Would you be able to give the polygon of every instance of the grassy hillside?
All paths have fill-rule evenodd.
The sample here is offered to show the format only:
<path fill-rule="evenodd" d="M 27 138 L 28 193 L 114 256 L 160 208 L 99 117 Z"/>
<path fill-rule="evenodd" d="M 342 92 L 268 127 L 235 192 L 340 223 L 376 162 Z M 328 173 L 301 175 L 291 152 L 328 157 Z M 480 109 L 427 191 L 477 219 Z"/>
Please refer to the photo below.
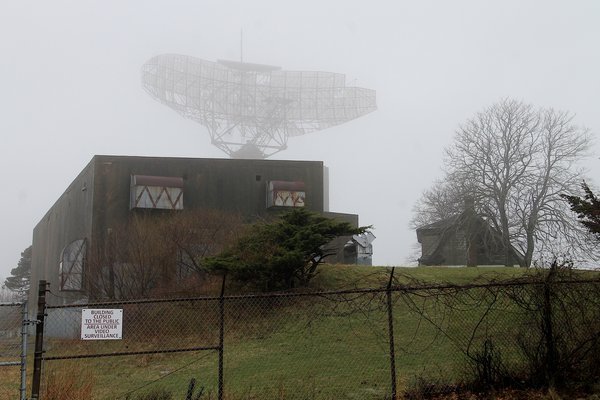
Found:
<path fill-rule="evenodd" d="M 496 266 L 494 267 L 395 267 L 394 275 L 399 283 L 409 283 L 415 280 L 430 283 L 450 283 L 459 284 L 508 279 L 522 276 L 532 273 L 531 270 L 515 267 Z M 330 265 L 321 266 L 320 272 L 313 282 L 313 287 L 328 290 L 333 290 L 351 287 L 378 287 L 387 285 L 391 268 L 382 266 Z"/>
<path fill-rule="evenodd" d="M 384 293 L 321 296 L 232 299 L 226 301 L 224 374 L 227 399 L 384 399 L 390 388 L 388 326 Z M 489 296 L 484 291 L 467 293 L 465 305 L 460 311 L 447 309 L 448 298 L 427 298 L 420 294 L 406 296 L 394 295 L 393 306 L 398 385 L 400 389 L 418 386 L 423 380 L 451 382 L 459 380 L 465 373 L 464 345 L 484 312 L 489 312 L 479 300 Z M 46 366 L 47 377 L 60 376 L 55 381 L 76 380 L 82 375 L 73 375 L 68 371 L 85 371 L 88 387 L 91 381 L 94 399 L 134 398 L 141 393 L 158 388 L 167 388 L 183 399 L 189 381 L 193 376 L 214 398 L 217 380 L 217 351 L 211 351 L 49 361 Z M 137 316 L 125 325 L 123 341 L 93 342 L 47 339 L 48 356 L 92 352 L 133 351 L 214 345 L 218 343 L 217 302 L 176 304 L 160 303 L 146 306 L 124 307 L 124 316 Z M 518 268 L 445 268 L 422 267 L 418 268 L 395 268 L 397 282 L 456 283 L 486 282 L 522 276 L 530 271 Z M 384 287 L 389 279 L 390 267 L 324 265 L 312 284 L 312 290 L 325 290 Z M 503 339 L 512 324 L 522 316 L 509 305 L 501 305 L 486 326 L 486 333 Z M 443 327 L 446 333 L 442 335 L 437 327 Z M 236 289 L 229 287 L 229 295 Z"/>

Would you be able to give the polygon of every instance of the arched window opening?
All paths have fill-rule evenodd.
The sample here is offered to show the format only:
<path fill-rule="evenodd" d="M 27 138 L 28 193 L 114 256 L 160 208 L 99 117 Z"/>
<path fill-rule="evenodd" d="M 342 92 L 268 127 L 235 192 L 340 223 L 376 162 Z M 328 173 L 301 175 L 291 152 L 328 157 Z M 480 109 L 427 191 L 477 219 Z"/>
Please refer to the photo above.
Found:
<path fill-rule="evenodd" d="M 61 291 L 78 291 L 82 290 L 84 268 L 86 251 L 86 243 L 85 239 L 80 239 L 72 242 L 63 249 L 59 266 L 59 287 Z"/>

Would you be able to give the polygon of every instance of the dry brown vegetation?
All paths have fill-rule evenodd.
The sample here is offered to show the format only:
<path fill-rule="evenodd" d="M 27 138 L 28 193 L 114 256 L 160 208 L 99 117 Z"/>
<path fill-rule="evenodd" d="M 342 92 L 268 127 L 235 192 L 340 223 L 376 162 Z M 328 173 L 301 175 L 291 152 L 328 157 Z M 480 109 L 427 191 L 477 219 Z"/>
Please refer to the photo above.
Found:
<path fill-rule="evenodd" d="M 92 248 L 88 259 L 88 285 L 97 298 L 132 299 L 154 297 L 163 297 L 168 294 L 185 293 L 200 286 L 214 286 L 202 262 L 206 257 L 216 255 L 237 238 L 244 229 L 243 219 L 238 215 L 215 210 L 196 210 L 167 214 L 142 213 L 136 214 L 127 222 L 112 228 L 106 238 L 104 248 Z"/>
<path fill-rule="evenodd" d="M 65 369 L 55 369 L 47 373 L 45 380 L 44 392 L 42 398 L 46 400 L 93 400 L 93 390 L 95 383 L 94 376 L 90 370 L 77 371 Z"/>

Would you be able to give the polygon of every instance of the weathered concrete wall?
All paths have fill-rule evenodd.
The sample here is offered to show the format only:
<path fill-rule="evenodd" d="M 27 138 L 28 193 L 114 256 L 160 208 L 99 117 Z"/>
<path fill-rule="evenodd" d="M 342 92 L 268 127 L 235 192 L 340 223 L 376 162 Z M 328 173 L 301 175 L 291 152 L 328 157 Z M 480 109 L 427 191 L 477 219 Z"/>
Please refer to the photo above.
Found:
<path fill-rule="evenodd" d="M 94 232 L 98 234 L 111 226 L 102 226 L 102 222 L 110 225 L 114 221 L 125 221 L 130 214 L 130 175 L 146 175 L 180 177 L 184 179 L 183 198 L 184 209 L 211 208 L 234 212 L 248 216 L 264 216 L 272 212 L 266 208 L 267 183 L 272 180 L 295 181 L 304 181 L 306 188 L 305 208 L 322 213 L 323 209 L 323 162 L 311 161 L 246 160 L 238 159 L 208 159 L 96 156 L 94 160 L 96 167 L 95 181 Z"/>
<path fill-rule="evenodd" d="M 272 180 L 304 182 L 306 190 L 305 207 L 313 211 L 323 212 L 323 163 L 318 161 L 288 161 L 266 160 L 227 159 L 164 158 L 159 157 L 94 156 L 95 167 L 93 222 L 93 242 L 100 253 L 109 231 L 126 222 L 136 211 L 130 210 L 130 193 L 131 175 L 145 175 L 183 178 L 183 206 L 184 210 L 207 209 L 216 209 L 233 212 L 251 218 L 268 215 L 278 211 L 278 208 L 267 209 L 267 184 Z"/>
<path fill-rule="evenodd" d="M 54 304 L 66 303 L 72 300 L 81 298 L 81 293 L 65 292 L 59 292 L 59 262 L 64 247 L 75 240 L 82 239 L 91 240 L 92 224 L 94 165 L 93 159 L 80 173 L 35 227 L 33 233 L 32 252 L 31 289 L 28 303 L 33 307 L 37 302 L 38 281 L 45 278 L 50 284 L 50 289 L 52 293 L 61 295 L 61 298 L 49 295 L 48 299 Z"/>
<path fill-rule="evenodd" d="M 267 186 L 269 181 L 303 181 L 306 187 L 305 208 L 317 212 L 324 212 L 324 186 L 323 163 L 318 161 L 290 161 L 268 160 L 172 158 L 115 156 L 95 156 L 52 207 L 34 229 L 32 267 L 32 305 L 37 295 L 37 280 L 44 279 L 49 281 L 53 292 L 59 294 L 59 265 L 61 254 L 65 246 L 75 240 L 85 238 L 88 242 L 88 251 L 101 249 L 110 229 L 127 222 L 134 211 L 130 210 L 131 175 L 146 175 L 183 178 L 183 208 L 188 210 L 210 208 L 234 212 L 251 218 L 270 215 L 281 209 L 267 209 Z M 49 297 L 52 304 L 71 302 L 86 296 L 80 293 L 60 292 L 62 299 Z M 358 226 L 358 215 L 329 213 L 327 215 L 344 220 Z"/>

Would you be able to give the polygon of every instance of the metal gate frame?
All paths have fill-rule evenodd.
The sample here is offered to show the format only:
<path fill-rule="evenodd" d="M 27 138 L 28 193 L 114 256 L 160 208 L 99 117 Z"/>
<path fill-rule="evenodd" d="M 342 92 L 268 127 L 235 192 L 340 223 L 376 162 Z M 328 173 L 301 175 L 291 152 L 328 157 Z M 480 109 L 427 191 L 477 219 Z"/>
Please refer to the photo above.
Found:
<path fill-rule="evenodd" d="M 28 325 L 33 321 L 29 321 L 28 316 L 28 308 L 27 301 L 20 302 L 4 303 L 0 306 L 13 307 L 21 307 L 21 344 L 20 361 L 10 361 L 0 362 L 0 367 L 20 366 L 21 370 L 20 380 L 19 399 L 22 400 L 27 400 L 26 394 L 27 374 L 26 364 L 27 362 L 27 351 L 28 329 Z"/>

